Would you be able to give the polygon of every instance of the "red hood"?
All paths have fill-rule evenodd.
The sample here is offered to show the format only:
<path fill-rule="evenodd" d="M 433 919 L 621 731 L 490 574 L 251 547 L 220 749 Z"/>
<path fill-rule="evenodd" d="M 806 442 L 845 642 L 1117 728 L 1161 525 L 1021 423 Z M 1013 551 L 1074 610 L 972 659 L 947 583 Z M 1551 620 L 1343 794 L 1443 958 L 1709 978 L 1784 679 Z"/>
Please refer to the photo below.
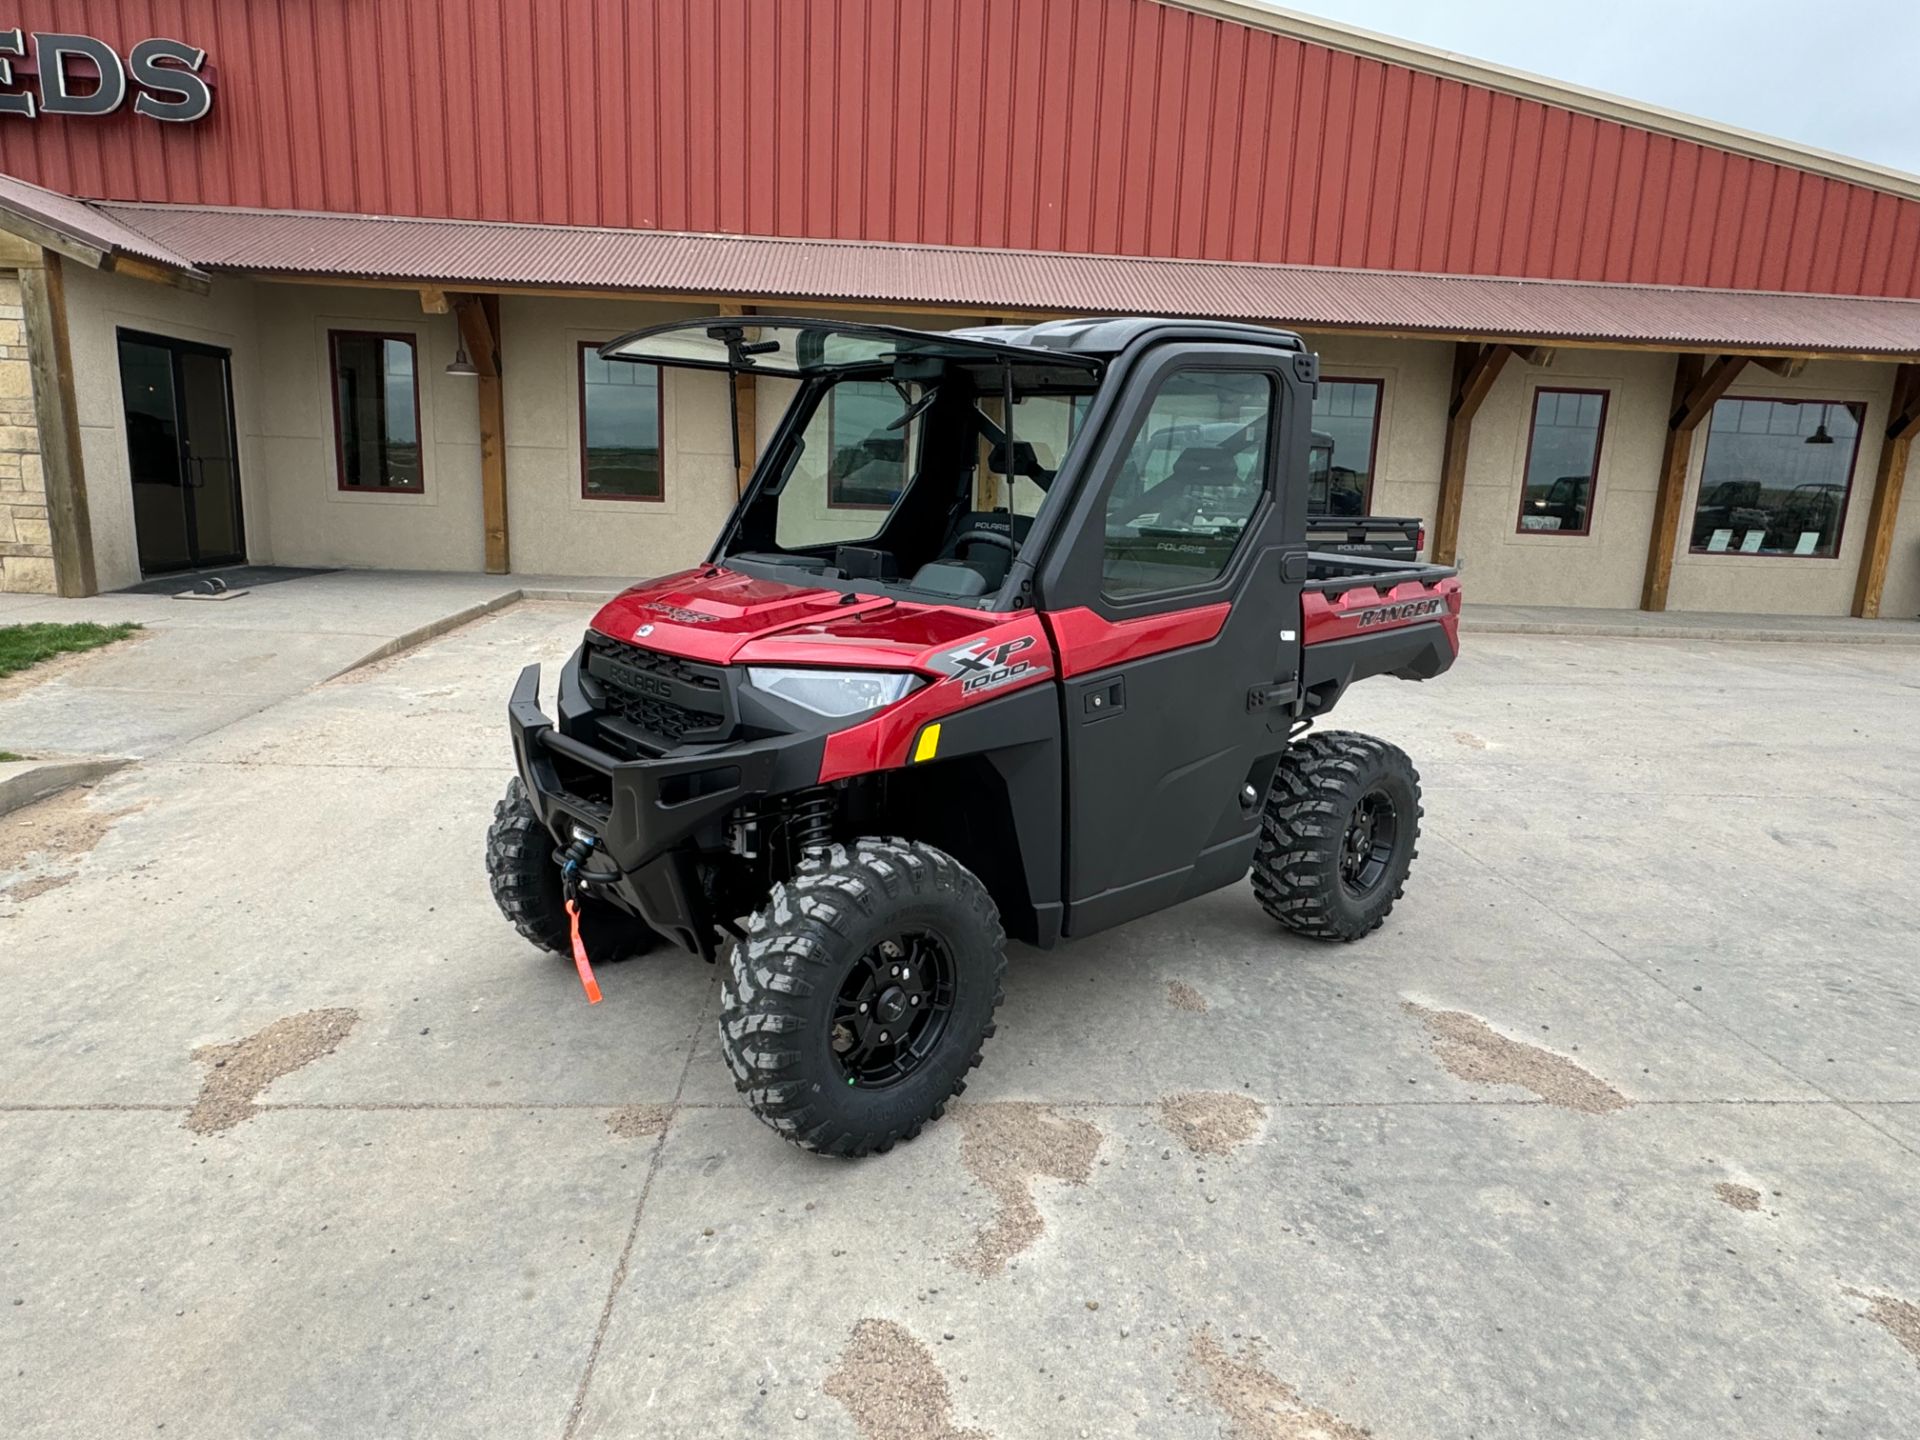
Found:
<path fill-rule="evenodd" d="M 685 658 L 712 663 L 791 664 L 929 670 L 928 659 L 1008 621 L 1009 616 L 977 610 L 862 595 L 855 600 L 836 590 L 760 579 L 718 567 L 702 567 L 636 585 L 607 604 L 593 619 L 591 628 L 617 639 Z"/>

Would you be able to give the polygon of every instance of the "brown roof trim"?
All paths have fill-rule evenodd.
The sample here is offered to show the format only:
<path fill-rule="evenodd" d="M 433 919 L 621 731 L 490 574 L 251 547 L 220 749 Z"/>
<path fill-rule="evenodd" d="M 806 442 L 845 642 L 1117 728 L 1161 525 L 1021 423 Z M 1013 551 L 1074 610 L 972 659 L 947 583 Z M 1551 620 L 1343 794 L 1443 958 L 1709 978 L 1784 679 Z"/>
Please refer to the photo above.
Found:
<path fill-rule="evenodd" d="M 1821 149 L 1362 29 L 1250 0 L 1156 0 L 1206 16 L 1511 95 L 1911 199 L 1920 199 L 1920 176 Z"/>

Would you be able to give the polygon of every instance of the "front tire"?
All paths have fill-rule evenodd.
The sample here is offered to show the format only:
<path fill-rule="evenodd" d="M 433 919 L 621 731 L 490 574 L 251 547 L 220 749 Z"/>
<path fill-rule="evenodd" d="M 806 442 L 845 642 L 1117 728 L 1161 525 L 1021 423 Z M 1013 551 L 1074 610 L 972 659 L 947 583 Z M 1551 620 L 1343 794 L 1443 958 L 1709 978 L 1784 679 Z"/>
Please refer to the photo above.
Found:
<path fill-rule="evenodd" d="M 1355 732 L 1331 731 L 1308 734 L 1283 755 L 1267 797 L 1251 880 L 1255 894 L 1267 914 L 1287 928 L 1313 938 L 1351 943 L 1379 926 L 1394 907 L 1416 854 L 1421 810 L 1419 777 L 1408 756 L 1395 745 Z"/>
<path fill-rule="evenodd" d="M 531 943 L 558 956 L 571 957 L 570 927 L 559 867 L 554 861 L 554 838 L 539 821 L 520 778 L 514 778 L 496 807 L 487 835 L 485 857 L 490 890 L 503 916 Z M 642 921 L 590 897 L 581 903 L 582 936 L 596 962 L 643 953 L 659 942 L 660 936 Z"/>
<path fill-rule="evenodd" d="M 751 1108 L 767 1124 L 802 1149 L 849 1158 L 885 1152 L 942 1115 L 993 1032 L 1005 968 L 1005 938 L 996 907 L 981 882 L 948 854 L 922 843 L 865 838 L 810 855 L 792 881 L 775 886 L 766 906 L 752 917 L 724 972 L 720 1037 L 723 1054 Z"/>

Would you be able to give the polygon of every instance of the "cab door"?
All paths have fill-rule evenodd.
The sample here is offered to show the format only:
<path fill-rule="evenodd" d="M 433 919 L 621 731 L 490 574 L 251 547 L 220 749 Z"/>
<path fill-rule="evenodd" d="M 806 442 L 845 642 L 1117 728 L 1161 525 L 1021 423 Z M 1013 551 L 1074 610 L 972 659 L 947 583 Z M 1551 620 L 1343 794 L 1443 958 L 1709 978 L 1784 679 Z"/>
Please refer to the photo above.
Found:
<path fill-rule="evenodd" d="M 1297 352 L 1235 345 L 1167 344 L 1149 351 L 1112 383 L 1120 387 L 1065 524 L 1039 569 L 1042 608 L 1059 656 L 1066 756 L 1065 933 L 1082 936 L 1238 880 L 1250 865 L 1266 789 L 1288 736 L 1300 654 L 1301 583 L 1305 574 L 1304 486 L 1283 483 L 1295 453 L 1304 459 L 1314 360 Z"/>

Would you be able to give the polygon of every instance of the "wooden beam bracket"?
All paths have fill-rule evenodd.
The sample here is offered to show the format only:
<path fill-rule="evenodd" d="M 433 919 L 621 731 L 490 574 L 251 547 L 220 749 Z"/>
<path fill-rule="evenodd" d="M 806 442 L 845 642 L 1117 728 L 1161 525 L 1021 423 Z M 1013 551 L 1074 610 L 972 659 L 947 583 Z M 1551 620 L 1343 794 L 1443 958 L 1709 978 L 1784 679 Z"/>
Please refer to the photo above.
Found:
<path fill-rule="evenodd" d="M 1458 561 L 1458 539 L 1472 426 L 1475 415 L 1509 360 L 1517 353 L 1510 345 L 1463 342 L 1456 346 L 1453 384 L 1443 448 L 1442 468 L 1431 556 L 1435 564 L 1452 565 Z"/>

